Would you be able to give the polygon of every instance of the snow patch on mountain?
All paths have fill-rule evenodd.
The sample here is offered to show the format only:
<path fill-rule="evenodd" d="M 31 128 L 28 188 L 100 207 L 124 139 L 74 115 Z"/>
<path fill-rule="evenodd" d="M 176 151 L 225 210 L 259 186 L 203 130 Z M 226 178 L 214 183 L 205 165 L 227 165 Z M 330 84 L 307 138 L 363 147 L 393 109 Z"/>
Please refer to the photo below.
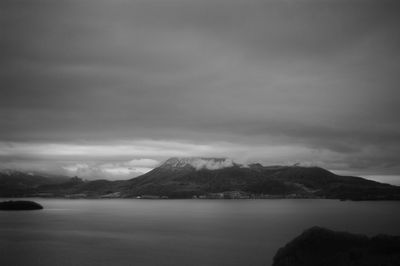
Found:
<path fill-rule="evenodd" d="M 204 158 L 196 157 L 178 158 L 174 157 L 167 160 L 161 167 L 166 168 L 183 168 L 189 166 L 193 167 L 197 170 L 205 169 L 212 170 L 216 170 L 231 167 L 235 165 L 235 164 L 232 159 L 226 158 Z"/>

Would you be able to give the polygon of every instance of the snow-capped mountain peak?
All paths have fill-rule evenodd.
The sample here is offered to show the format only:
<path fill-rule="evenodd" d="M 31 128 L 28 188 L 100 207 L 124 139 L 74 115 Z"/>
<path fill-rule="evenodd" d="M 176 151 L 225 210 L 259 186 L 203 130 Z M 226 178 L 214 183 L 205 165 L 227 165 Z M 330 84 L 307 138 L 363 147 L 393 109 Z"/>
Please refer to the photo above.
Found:
<path fill-rule="evenodd" d="M 227 158 L 212 158 L 190 157 L 182 157 L 184 158 L 173 157 L 164 162 L 160 167 L 163 168 L 167 168 L 174 169 L 179 168 L 192 167 L 196 169 L 197 170 L 206 169 L 211 170 L 215 170 L 234 166 L 235 164 L 231 159 Z"/>

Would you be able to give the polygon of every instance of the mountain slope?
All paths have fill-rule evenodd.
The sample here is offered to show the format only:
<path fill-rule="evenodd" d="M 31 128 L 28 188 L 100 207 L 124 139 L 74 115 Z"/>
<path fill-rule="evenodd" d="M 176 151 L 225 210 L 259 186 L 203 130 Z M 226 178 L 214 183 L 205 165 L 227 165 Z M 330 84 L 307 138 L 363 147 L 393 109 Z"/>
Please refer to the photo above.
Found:
<path fill-rule="evenodd" d="M 245 166 L 234 163 L 230 160 L 218 158 L 171 158 L 160 166 L 141 176 L 128 181 L 128 185 L 123 188 L 126 194 L 133 196 L 148 194 L 153 195 L 173 197 L 188 197 L 227 191 L 242 191 L 252 194 L 262 194 L 299 197 L 318 197 L 352 199 L 400 199 L 400 187 L 393 186 L 372 181 L 357 177 L 338 176 L 324 169 L 316 167 L 284 166 L 273 166 L 267 167 L 257 164 Z"/>
<path fill-rule="evenodd" d="M 223 158 L 171 158 L 158 167 L 143 175 L 129 180 L 112 181 L 104 180 L 84 181 L 77 177 L 68 179 L 64 178 L 53 178 L 23 173 L 7 174 L 0 175 L 0 197 L 41 196 L 39 195 L 60 197 L 78 195 L 82 197 L 101 197 L 109 195 L 118 195 L 118 197 L 134 197 L 146 195 L 150 196 L 174 198 L 211 197 L 221 197 L 222 192 L 256 198 L 284 197 L 297 198 L 322 198 L 364 200 L 400 200 L 400 187 L 368 180 L 358 177 L 340 176 L 318 167 L 284 166 L 263 166 L 259 164 L 242 165 L 235 163 L 231 160 Z"/>

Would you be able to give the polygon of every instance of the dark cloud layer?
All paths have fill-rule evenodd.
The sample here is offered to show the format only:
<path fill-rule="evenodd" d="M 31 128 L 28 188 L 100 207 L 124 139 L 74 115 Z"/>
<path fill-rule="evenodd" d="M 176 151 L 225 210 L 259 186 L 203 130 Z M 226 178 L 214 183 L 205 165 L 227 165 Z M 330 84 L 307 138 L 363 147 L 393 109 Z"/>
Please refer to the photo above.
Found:
<path fill-rule="evenodd" d="M 281 149 L 276 162 L 293 161 L 322 163 L 328 168 L 375 174 L 379 173 L 400 175 L 400 120 L 399 116 L 400 50 L 400 4 L 396 1 L 227 1 L 223 0 L 205 1 L 164 0 L 130 1 L 4 1 L 0 2 L 0 137 L 1 147 L 18 146 L 21 150 L 4 149 L 0 156 L 3 163 L 31 162 L 36 155 L 24 155 L 20 145 L 99 145 L 152 140 L 151 148 L 157 149 L 164 155 L 148 154 L 146 158 L 161 160 L 171 151 L 160 144 L 166 142 L 185 145 L 208 145 L 224 142 L 221 146 L 206 151 L 192 147 L 193 155 L 218 153 L 217 148 L 226 152 L 225 156 L 234 156 L 247 149 L 247 157 L 266 162 L 273 161 L 272 154 L 259 152 L 258 147 L 273 150 L 277 147 L 290 147 Z M 87 160 L 96 161 L 101 154 L 86 155 L 78 163 Z M 137 153 L 120 158 L 126 161 L 142 157 Z M 183 154 L 191 155 L 190 148 L 185 147 Z"/>

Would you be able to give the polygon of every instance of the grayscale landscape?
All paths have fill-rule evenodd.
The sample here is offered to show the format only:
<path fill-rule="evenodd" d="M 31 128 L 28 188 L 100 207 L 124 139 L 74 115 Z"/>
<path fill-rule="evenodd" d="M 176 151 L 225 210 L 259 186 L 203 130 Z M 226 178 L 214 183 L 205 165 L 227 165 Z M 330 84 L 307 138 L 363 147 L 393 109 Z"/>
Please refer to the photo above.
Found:
<path fill-rule="evenodd" d="M 400 96 L 400 2 L 393 0 L 120 0 L 17 0 L 1 0 L 0 8 L 0 266 L 126 266 L 130 265 L 267 266 L 400 266 Z"/>

